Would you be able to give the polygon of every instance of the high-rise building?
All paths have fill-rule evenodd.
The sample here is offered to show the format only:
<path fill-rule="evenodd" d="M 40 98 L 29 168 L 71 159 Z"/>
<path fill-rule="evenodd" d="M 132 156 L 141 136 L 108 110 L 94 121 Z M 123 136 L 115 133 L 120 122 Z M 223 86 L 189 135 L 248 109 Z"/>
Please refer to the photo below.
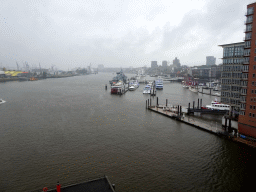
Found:
<path fill-rule="evenodd" d="M 206 65 L 209 66 L 217 64 L 216 63 L 216 58 L 213 56 L 207 56 L 206 59 Z"/>
<path fill-rule="evenodd" d="M 151 68 L 153 69 L 158 67 L 157 62 L 158 61 L 151 61 Z"/>
<path fill-rule="evenodd" d="M 239 114 L 240 108 L 240 99 L 242 86 L 241 83 L 243 64 L 244 46 L 244 42 L 238 42 L 240 43 L 236 43 L 220 45 L 223 49 L 223 64 L 221 76 L 221 102 L 227 104 L 231 105 L 231 111 L 235 113 Z"/>
<path fill-rule="evenodd" d="M 162 61 L 162 67 L 167 67 L 167 61 L 163 60 L 165 61 Z"/>
<path fill-rule="evenodd" d="M 239 133 L 256 138 L 256 26 L 255 28 L 256 22 L 256 14 L 254 17 L 254 9 L 256 9 L 256 2 L 251 4 L 247 5 L 246 20 L 245 24 L 246 26 L 245 31 L 245 35 L 244 42 L 245 40 L 244 55 L 244 61 L 242 77 L 242 87 L 241 95 L 242 93 L 241 100 L 241 106 L 244 110 L 240 112 L 238 123 L 238 127 Z"/>
<path fill-rule="evenodd" d="M 179 59 L 178 60 L 176 56 L 175 59 L 173 61 L 173 66 L 176 67 L 180 67 L 181 65 Z"/>

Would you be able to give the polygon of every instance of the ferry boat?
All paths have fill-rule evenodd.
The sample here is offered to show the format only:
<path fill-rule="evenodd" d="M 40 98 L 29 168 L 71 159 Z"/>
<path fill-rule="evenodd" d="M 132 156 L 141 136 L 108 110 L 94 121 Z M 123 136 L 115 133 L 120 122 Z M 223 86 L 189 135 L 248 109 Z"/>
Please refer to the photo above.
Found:
<path fill-rule="evenodd" d="M 229 111 L 230 109 L 230 105 L 225 104 L 221 103 L 216 100 L 214 101 L 213 102 L 212 100 L 211 105 L 206 105 L 206 109 L 218 110 L 225 111 Z"/>
<path fill-rule="evenodd" d="M 123 82 L 122 81 L 118 81 L 118 82 L 111 86 L 111 94 L 122 94 L 125 90 L 125 86 Z"/>
<path fill-rule="evenodd" d="M 151 92 L 151 85 L 147 84 L 144 88 L 143 90 L 143 94 L 150 94 Z"/>
<path fill-rule="evenodd" d="M 156 89 L 163 89 L 163 79 L 158 79 L 155 81 L 155 85 Z"/>

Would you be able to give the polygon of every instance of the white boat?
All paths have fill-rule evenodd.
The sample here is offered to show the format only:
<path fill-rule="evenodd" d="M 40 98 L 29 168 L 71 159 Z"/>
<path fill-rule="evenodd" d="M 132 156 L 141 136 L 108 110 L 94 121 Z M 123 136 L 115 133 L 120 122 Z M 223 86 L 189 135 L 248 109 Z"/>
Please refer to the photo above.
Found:
<path fill-rule="evenodd" d="M 131 91 L 136 90 L 139 86 L 139 82 L 136 80 L 131 80 L 129 84 L 129 90 Z"/>
<path fill-rule="evenodd" d="M 214 95 L 220 97 L 222 95 L 219 93 L 214 93 L 211 95 Z"/>
<path fill-rule="evenodd" d="M 183 88 L 188 89 L 189 87 L 190 86 L 184 85 L 183 84 Z"/>
<path fill-rule="evenodd" d="M 155 85 L 156 89 L 163 89 L 163 79 L 158 79 L 155 81 Z"/>
<path fill-rule="evenodd" d="M 190 85 L 189 90 L 193 92 L 198 93 L 198 89 L 194 87 L 191 87 Z"/>
<path fill-rule="evenodd" d="M 206 108 L 209 109 L 216 110 L 229 111 L 230 109 L 230 105 L 225 104 L 221 103 L 220 103 L 216 100 L 214 101 L 213 102 L 212 100 L 211 105 L 206 105 Z"/>
<path fill-rule="evenodd" d="M 143 94 L 150 94 L 151 92 L 151 85 L 147 84 L 144 88 L 143 90 Z"/>
<path fill-rule="evenodd" d="M 4 102 L 4 100 L 0 98 L 0 104 L 2 104 L 6 102 L 5 100 Z"/>

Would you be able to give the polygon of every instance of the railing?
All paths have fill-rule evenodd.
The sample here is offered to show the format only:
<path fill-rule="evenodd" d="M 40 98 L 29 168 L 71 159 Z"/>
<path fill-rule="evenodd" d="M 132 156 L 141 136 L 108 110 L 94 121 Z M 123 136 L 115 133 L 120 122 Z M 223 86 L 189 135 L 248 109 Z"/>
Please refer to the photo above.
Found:
<path fill-rule="evenodd" d="M 246 20 L 244 23 L 244 24 L 248 24 L 253 22 L 253 20 L 251 18 L 250 20 Z"/>
<path fill-rule="evenodd" d="M 249 11 L 248 13 L 248 10 L 245 14 L 245 16 L 251 15 L 254 14 L 254 11 Z"/>

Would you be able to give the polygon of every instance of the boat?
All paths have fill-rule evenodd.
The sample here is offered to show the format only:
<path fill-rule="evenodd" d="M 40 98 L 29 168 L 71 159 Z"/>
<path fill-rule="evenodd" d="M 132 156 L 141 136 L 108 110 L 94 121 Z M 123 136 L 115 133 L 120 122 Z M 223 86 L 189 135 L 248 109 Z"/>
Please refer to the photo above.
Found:
<path fill-rule="evenodd" d="M 109 81 L 111 85 L 112 85 L 118 82 L 118 81 L 122 81 L 122 82 L 126 83 L 127 79 L 127 78 L 124 74 L 121 68 L 121 71 L 116 73 L 118 75 L 116 76 L 111 80 Z"/>
<path fill-rule="evenodd" d="M 4 100 L 0 98 L 0 104 L 2 104 L 6 102 L 5 100 L 4 102 Z"/>
<path fill-rule="evenodd" d="M 183 88 L 188 89 L 190 87 L 187 85 L 183 85 Z"/>
<path fill-rule="evenodd" d="M 122 81 L 118 81 L 118 82 L 111 86 L 111 94 L 122 94 L 125 90 L 125 86 L 123 82 Z"/>
<path fill-rule="evenodd" d="M 131 91 L 136 90 L 139 86 L 139 82 L 136 80 L 131 80 L 129 84 L 129 90 Z"/>
<path fill-rule="evenodd" d="M 157 79 L 155 82 L 155 85 L 156 89 L 163 89 L 163 79 L 159 79 L 161 78 Z"/>
<path fill-rule="evenodd" d="M 216 101 L 212 101 L 211 104 L 212 105 L 206 105 L 206 108 L 209 109 L 216 110 L 225 111 L 229 111 L 230 109 L 230 105 L 224 104 L 217 101 L 217 99 L 214 100 Z"/>
<path fill-rule="evenodd" d="M 143 94 L 150 94 L 151 92 L 151 86 L 152 85 L 148 84 L 144 87 L 143 92 Z"/>
<path fill-rule="evenodd" d="M 198 93 L 198 89 L 194 87 L 190 86 L 189 89 L 191 91 L 195 93 Z"/>

